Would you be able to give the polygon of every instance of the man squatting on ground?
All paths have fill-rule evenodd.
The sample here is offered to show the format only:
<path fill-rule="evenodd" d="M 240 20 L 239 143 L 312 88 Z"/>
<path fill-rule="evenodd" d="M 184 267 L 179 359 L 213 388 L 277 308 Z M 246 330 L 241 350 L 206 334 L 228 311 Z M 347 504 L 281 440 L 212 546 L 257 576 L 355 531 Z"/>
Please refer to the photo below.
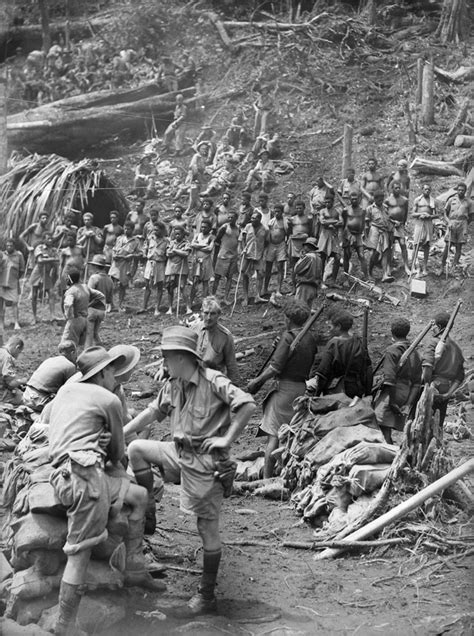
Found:
<path fill-rule="evenodd" d="M 203 544 L 203 570 L 199 591 L 178 613 L 181 617 L 216 611 L 215 585 L 221 556 L 221 544 L 219 532 L 219 517 L 223 496 L 230 494 L 235 465 L 229 458 L 230 446 L 245 428 L 256 408 L 253 398 L 233 384 L 220 372 L 203 366 L 197 352 L 198 334 L 187 327 L 176 326 L 164 329 L 161 348 L 169 378 L 154 401 L 124 428 L 125 436 L 138 432 L 153 421 L 161 421 L 169 415 L 173 442 L 134 440 L 129 445 L 128 454 L 137 482 L 148 490 L 150 503 L 147 512 L 146 531 L 152 533 L 155 527 L 155 507 L 152 465 L 158 465 L 165 482 L 181 483 L 181 510 L 197 516 L 197 528 Z"/>

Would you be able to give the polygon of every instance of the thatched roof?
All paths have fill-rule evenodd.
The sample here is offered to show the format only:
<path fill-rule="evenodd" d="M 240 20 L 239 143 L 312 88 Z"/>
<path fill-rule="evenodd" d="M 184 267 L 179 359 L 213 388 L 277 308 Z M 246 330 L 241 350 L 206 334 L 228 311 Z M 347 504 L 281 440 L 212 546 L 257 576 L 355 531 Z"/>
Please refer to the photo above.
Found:
<path fill-rule="evenodd" d="M 30 155 L 23 157 L 13 154 L 10 160 L 11 168 L 6 174 L 0 177 L 0 211 L 2 227 L 16 236 L 38 219 L 41 213 L 47 212 L 56 222 L 60 222 L 66 212 L 70 210 L 82 212 L 89 211 L 93 213 L 97 224 L 102 226 L 108 219 L 108 211 L 115 209 L 124 217 L 129 207 L 123 194 L 94 160 L 84 159 L 78 162 L 73 162 L 57 155 Z"/>

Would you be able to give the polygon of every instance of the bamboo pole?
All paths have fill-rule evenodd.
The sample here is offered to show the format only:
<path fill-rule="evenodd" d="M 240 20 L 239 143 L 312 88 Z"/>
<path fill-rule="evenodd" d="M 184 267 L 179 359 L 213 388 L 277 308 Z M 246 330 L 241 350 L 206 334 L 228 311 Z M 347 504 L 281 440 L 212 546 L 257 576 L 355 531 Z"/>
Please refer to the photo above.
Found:
<path fill-rule="evenodd" d="M 391 523 L 405 516 L 410 512 L 418 507 L 427 500 L 449 487 L 465 476 L 474 471 L 474 458 L 471 459 L 434 482 L 397 506 L 361 528 L 345 537 L 341 543 L 358 541 L 363 540 L 381 530 Z M 336 549 L 327 549 L 313 558 L 319 560 L 336 557 L 343 552 L 345 548 L 341 547 Z"/>

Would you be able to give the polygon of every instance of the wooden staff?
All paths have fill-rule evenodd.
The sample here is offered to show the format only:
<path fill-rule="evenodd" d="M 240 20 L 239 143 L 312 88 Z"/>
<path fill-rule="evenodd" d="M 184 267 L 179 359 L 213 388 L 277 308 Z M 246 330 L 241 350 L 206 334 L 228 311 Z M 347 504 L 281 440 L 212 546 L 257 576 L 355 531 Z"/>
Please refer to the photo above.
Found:
<path fill-rule="evenodd" d="M 177 301 L 176 312 L 176 316 L 178 319 L 179 315 L 180 297 L 180 291 L 181 285 L 182 275 L 184 264 L 184 257 L 181 263 L 181 265 L 178 280 Z"/>
<path fill-rule="evenodd" d="M 365 350 L 369 349 L 368 348 L 368 331 L 369 315 L 370 307 L 367 303 L 364 307 L 363 324 L 362 339 L 362 343 Z"/>
<path fill-rule="evenodd" d="M 90 251 L 90 244 L 91 238 L 88 238 L 87 241 L 86 258 L 86 262 L 84 272 L 84 282 L 87 283 L 88 263 L 89 263 Z"/>
<path fill-rule="evenodd" d="M 434 356 L 436 361 L 440 359 L 445 349 L 446 345 L 446 341 L 453 326 L 456 316 L 459 311 L 462 304 L 462 300 L 460 298 L 457 303 L 452 312 L 448 322 L 443 332 L 439 341 L 436 346 Z"/>
<path fill-rule="evenodd" d="M 242 272 L 243 262 L 246 255 L 244 250 L 243 254 L 242 255 L 240 263 L 238 276 L 234 295 L 234 299 L 230 315 L 230 317 L 232 317 L 234 313 L 237 301 L 238 291 L 242 274 Z"/>

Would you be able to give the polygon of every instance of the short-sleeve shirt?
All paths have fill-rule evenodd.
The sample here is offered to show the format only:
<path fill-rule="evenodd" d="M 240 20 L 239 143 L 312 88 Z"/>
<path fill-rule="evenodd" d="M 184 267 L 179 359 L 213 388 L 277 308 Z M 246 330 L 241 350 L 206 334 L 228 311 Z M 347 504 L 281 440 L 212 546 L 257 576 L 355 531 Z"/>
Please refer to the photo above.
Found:
<path fill-rule="evenodd" d="M 75 364 L 62 355 L 59 355 L 45 359 L 34 372 L 28 381 L 27 385 L 40 391 L 50 394 L 56 393 L 61 386 L 64 385 L 69 378 L 76 373 L 77 369 Z"/>
<path fill-rule="evenodd" d="M 6 348 L 2 347 L 0 350 L 0 366 L 1 380 L 3 388 L 8 388 L 5 382 L 5 378 L 13 379 L 15 377 L 16 373 L 15 359 L 9 352 Z"/>
<path fill-rule="evenodd" d="M 49 424 L 49 454 L 52 465 L 56 466 L 60 465 L 70 452 L 85 451 L 92 451 L 105 457 L 108 452 L 100 447 L 99 439 L 101 434 L 106 431 L 112 433 L 112 438 L 108 448 L 114 450 L 112 460 L 120 459 L 124 451 L 123 428 L 123 411 L 120 399 L 110 391 L 97 385 L 85 382 L 73 382 L 61 387 L 51 405 Z"/>
<path fill-rule="evenodd" d="M 157 398 L 147 407 L 156 417 L 160 421 L 169 416 L 172 435 L 175 441 L 181 441 L 185 440 L 196 445 L 210 437 L 221 436 L 227 432 L 231 423 L 231 414 L 237 411 L 243 404 L 255 404 L 252 396 L 234 385 L 228 378 L 218 371 L 198 366 L 193 375 L 188 382 L 178 379 L 173 379 L 167 382 L 161 390 Z"/>
<path fill-rule="evenodd" d="M 114 285 L 112 279 L 105 273 L 96 273 L 91 275 L 88 282 L 88 288 L 100 291 L 104 295 L 106 304 L 111 304 L 113 300 L 113 295 Z"/>

